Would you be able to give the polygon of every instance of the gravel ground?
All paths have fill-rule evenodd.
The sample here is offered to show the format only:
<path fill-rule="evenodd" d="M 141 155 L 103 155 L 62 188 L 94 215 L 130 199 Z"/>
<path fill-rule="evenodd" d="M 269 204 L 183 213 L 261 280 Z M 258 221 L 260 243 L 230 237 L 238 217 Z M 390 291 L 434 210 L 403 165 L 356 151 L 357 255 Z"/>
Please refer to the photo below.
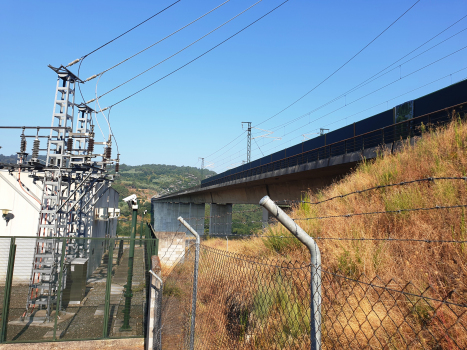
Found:
<path fill-rule="evenodd" d="M 79 305 L 64 305 L 64 312 L 75 314 L 70 318 L 58 323 L 57 330 L 57 335 L 62 334 L 61 339 L 93 339 L 102 338 L 103 332 L 103 311 L 105 300 L 105 296 L 107 265 L 105 261 L 88 280 L 84 302 Z M 144 270 L 144 249 L 136 246 L 135 250 L 133 284 L 133 293 L 130 316 L 134 329 L 131 335 L 143 336 L 143 330 L 144 308 L 146 296 Z M 111 297 L 110 337 L 112 337 L 114 330 L 112 325 L 118 320 L 123 320 L 123 313 L 125 300 L 121 286 L 125 285 L 128 268 L 128 249 L 125 249 L 120 265 L 113 265 L 112 288 L 116 288 L 118 292 Z M 46 340 L 45 336 L 48 332 L 53 331 L 53 327 L 25 324 L 13 324 L 9 322 L 7 332 L 7 341 L 19 341 L 17 342 L 36 340 L 41 341 Z M 10 303 L 9 321 L 18 321 L 25 311 L 28 289 L 28 285 L 13 285 Z M 4 286 L 0 286 L 0 319 L 2 311 Z"/>

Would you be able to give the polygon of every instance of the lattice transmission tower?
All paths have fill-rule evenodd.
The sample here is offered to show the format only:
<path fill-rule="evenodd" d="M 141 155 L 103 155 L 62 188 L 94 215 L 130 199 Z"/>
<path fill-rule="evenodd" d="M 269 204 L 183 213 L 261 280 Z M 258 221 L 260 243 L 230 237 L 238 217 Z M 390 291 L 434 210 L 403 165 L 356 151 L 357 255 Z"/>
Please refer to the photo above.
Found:
<path fill-rule="evenodd" d="M 90 228 L 93 217 L 93 207 L 109 188 L 113 179 L 108 173 L 106 167 L 114 162 L 111 158 L 111 142 L 95 142 L 92 117 L 96 112 L 85 104 L 75 105 L 75 85 L 83 82 L 63 65 L 58 68 L 48 66 L 58 75 L 57 81 L 52 119 L 48 141 L 45 165 L 38 161 L 39 143 L 37 137 L 34 142 L 32 158 L 28 163 L 24 163 L 25 157 L 23 142 L 19 163 L 20 171 L 28 171 L 34 179 L 43 182 L 43 188 L 33 261 L 26 307 L 23 317 L 44 308 L 49 319 L 53 309 L 61 310 L 61 295 L 66 285 L 66 269 L 60 270 L 60 266 L 66 266 L 61 262 L 90 256 L 86 238 L 91 236 Z M 95 145 L 105 145 L 102 155 L 94 153 Z M 95 161 L 97 156 L 102 157 L 102 161 Z M 75 117 L 75 107 L 79 112 Z"/>

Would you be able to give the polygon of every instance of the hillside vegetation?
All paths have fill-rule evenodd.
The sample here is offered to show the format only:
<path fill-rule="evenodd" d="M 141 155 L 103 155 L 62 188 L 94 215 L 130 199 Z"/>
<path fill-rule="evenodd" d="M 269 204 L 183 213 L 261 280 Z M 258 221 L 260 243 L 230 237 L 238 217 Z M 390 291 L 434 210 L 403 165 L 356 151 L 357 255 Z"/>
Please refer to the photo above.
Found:
<path fill-rule="evenodd" d="M 342 197 L 348 193 L 373 187 L 432 177 L 465 177 L 467 173 L 467 123 L 459 118 L 447 126 L 436 129 L 424 128 L 422 139 L 404 141 L 399 151 L 394 154 L 384 151 L 384 155 L 372 161 L 364 161 L 348 176 L 321 191 L 308 193 L 306 201 L 320 204 L 301 203 L 294 207 L 290 216 L 299 220 L 295 222 L 315 239 L 321 251 L 323 270 L 354 280 L 383 285 L 439 300 L 467 305 L 467 254 L 466 211 L 463 205 L 467 204 L 467 180 L 435 180 L 386 187 Z M 403 298 L 401 305 L 390 295 L 367 294 L 361 286 L 350 290 L 354 298 L 344 298 L 341 290 L 334 285 L 332 301 L 330 308 L 340 306 L 336 316 L 324 318 L 324 322 L 340 322 L 343 335 L 328 336 L 355 338 L 361 348 L 374 347 L 376 330 L 399 335 L 394 338 L 387 338 L 385 348 L 407 348 L 405 344 L 414 332 L 420 335 L 413 348 L 443 348 L 450 349 L 467 347 L 465 309 L 450 306 L 436 311 L 441 303 L 422 301 L 415 297 Z M 309 262 L 309 251 L 281 225 L 277 224 L 260 233 L 271 237 L 229 242 L 229 251 L 271 259 L 304 262 Z M 330 218 L 324 217 L 419 208 L 432 208 L 437 206 L 462 206 L 454 209 L 437 209 Z M 212 239 L 204 242 L 207 246 L 225 250 L 225 241 L 218 239 Z M 380 302 L 392 303 L 390 307 L 380 306 Z M 458 242 L 439 242 L 435 241 L 462 241 Z M 337 199 L 323 201 L 333 197 Z"/>
<path fill-rule="evenodd" d="M 140 222 L 142 213 L 147 210 L 145 220 L 149 222 L 151 209 L 150 204 L 150 199 L 154 196 L 167 194 L 198 185 L 203 177 L 211 176 L 216 173 L 205 168 L 202 172 L 199 168 L 192 167 L 156 164 L 149 164 L 134 166 L 122 164 L 121 163 L 119 173 L 112 187 L 119 192 L 120 196 L 119 206 L 121 210 L 121 218 L 119 219 L 117 233 L 120 235 L 129 235 L 131 220 L 131 212 L 126 204 L 122 199 L 132 194 L 136 194 L 139 202 L 138 222 Z M 138 225 L 138 234 L 140 229 Z"/>

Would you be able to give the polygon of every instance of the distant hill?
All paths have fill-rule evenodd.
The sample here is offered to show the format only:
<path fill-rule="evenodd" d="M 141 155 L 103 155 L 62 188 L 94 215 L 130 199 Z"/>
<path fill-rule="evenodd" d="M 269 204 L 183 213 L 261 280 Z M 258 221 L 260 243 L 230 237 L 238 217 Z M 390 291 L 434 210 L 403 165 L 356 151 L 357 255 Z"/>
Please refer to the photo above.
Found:
<path fill-rule="evenodd" d="M 156 164 L 148 164 L 132 166 L 120 164 L 119 175 L 111 186 L 120 193 L 120 201 L 119 206 L 121 210 L 121 218 L 119 221 L 118 233 L 123 235 L 129 233 L 129 226 L 131 219 L 130 211 L 122 199 L 131 194 L 136 194 L 139 201 L 140 210 L 138 212 L 140 216 L 146 209 L 150 214 L 150 198 L 156 195 L 162 195 L 199 185 L 202 178 L 206 178 L 216 174 L 215 172 L 205 169 L 201 173 L 201 169 L 193 167 Z M 149 213 L 144 219 L 149 220 Z"/>
<path fill-rule="evenodd" d="M 216 173 L 207 169 L 202 170 L 198 168 L 193 167 L 156 164 L 147 164 L 135 166 L 130 166 L 122 164 L 119 171 L 120 175 L 114 183 L 118 186 L 123 186 L 129 188 L 145 189 L 156 194 L 162 195 L 198 185 L 202 178 L 206 178 L 216 174 Z"/>
<path fill-rule="evenodd" d="M 16 164 L 17 162 L 17 156 L 16 154 L 8 155 L 10 156 L 6 155 L 0 154 L 0 163 L 12 164 Z M 45 161 L 46 160 L 46 156 L 44 155 L 40 155 L 38 158 Z M 26 161 L 31 159 L 31 155 L 28 155 Z"/>

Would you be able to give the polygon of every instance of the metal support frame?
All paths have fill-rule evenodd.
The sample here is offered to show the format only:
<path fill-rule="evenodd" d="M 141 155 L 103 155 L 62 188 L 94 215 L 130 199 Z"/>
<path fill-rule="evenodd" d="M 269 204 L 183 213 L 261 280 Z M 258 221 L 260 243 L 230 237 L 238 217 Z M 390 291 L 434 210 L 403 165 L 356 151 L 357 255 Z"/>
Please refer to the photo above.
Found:
<path fill-rule="evenodd" d="M 54 303 L 57 317 L 61 307 L 60 302 L 65 280 L 63 266 L 60 262 L 62 257 L 68 261 L 77 257 L 87 258 L 89 248 L 85 237 L 89 236 L 92 216 L 89 212 L 95 204 L 94 198 L 103 186 L 107 186 L 109 181 L 106 177 L 105 165 L 98 167 L 89 165 L 93 154 L 88 154 L 87 142 L 92 136 L 91 122 L 93 110 L 84 104 L 75 105 L 75 84 L 82 81 L 64 66 L 56 67 L 48 66 L 58 75 L 57 80 L 51 126 L 46 128 L 50 130 L 45 167 L 40 170 L 43 174 L 43 188 L 37 234 L 26 310 L 23 317 L 37 309 L 46 308 L 46 318 L 50 319 Z M 96 192 L 96 184 L 99 180 L 105 182 Z M 77 237 L 76 239 L 62 242 L 61 238 Z M 75 107 L 80 111 L 75 122 Z M 46 240 L 51 237 L 58 238 L 55 240 Z M 79 209 L 74 208 L 79 205 Z"/>
<path fill-rule="evenodd" d="M 246 124 L 248 125 L 247 130 L 248 134 L 247 135 L 247 163 L 250 163 L 251 159 L 251 131 L 252 127 L 251 126 L 252 122 L 242 122 L 242 124 Z"/>
<path fill-rule="evenodd" d="M 311 257 L 311 293 L 310 308 L 311 350 L 317 350 L 321 349 L 321 306 L 322 302 L 321 289 L 322 284 L 321 275 L 321 256 L 319 248 L 315 241 L 271 200 L 268 195 L 260 200 L 259 204 L 265 208 L 301 242 L 308 248 Z"/>
<path fill-rule="evenodd" d="M 189 349 L 192 350 L 194 349 L 195 325 L 196 317 L 196 308 L 197 290 L 199 267 L 199 263 L 200 241 L 200 236 L 182 217 L 178 217 L 178 221 L 181 223 L 195 236 L 196 240 L 194 268 L 193 290 L 192 299 L 191 323 L 190 332 Z"/>

